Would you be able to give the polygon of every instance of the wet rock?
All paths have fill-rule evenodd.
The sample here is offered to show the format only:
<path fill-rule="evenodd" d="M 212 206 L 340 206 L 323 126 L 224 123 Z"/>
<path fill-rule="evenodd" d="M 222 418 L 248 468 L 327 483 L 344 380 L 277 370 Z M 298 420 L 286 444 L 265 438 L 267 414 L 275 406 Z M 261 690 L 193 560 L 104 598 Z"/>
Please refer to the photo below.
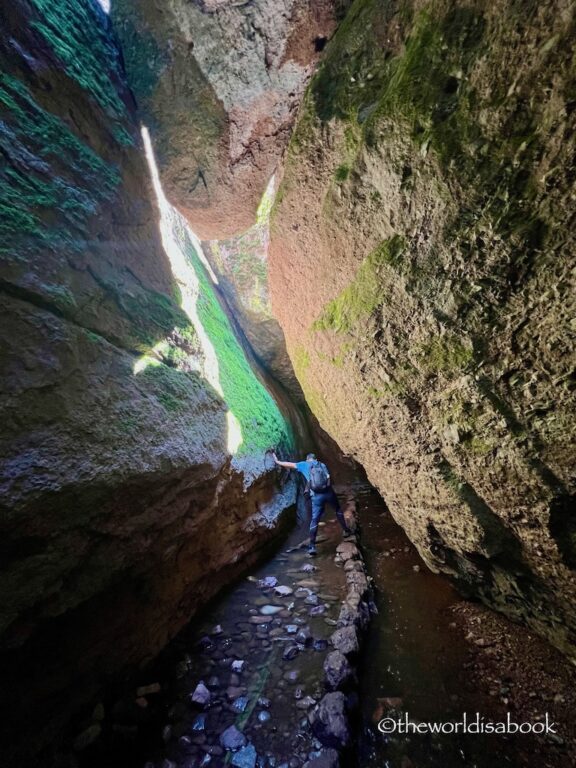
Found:
<path fill-rule="evenodd" d="M 287 596 L 292 595 L 294 591 L 291 587 L 283 585 L 280 585 L 275 587 L 274 591 L 277 595 L 282 596 Z"/>
<path fill-rule="evenodd" d="M 266 588 L 271 588 L 275 587 L 278 583 L 277 577 L 272 576 L 265 576 L 259 583 L 260 586 Z"/>
<path fill-rule="evenodd" d="M 290 625 L 286 625 L 285 629 L 288 634 L 295 634 L 297 633 L 299 629 L 298 625 L 294 624 L 288 624 Z"/>
<path fill-rule="evenodd" d="M 193 720 L 192 725 L 192 731 L 204 731 L 206 726 L 206 714 L 200 714 Z"/>
<path fill-rule="evenodd" d="M 251 616 L 248 621 L 252 624 L 267 624 L 271 622 L 272 620 L 272 616 Z"/>
<path fill-rule="evenodd" d="M 316 699 L 310 696 L 306 696 L 301 699 L 297 701 L 296 706 L 299 709 L 303 710 L 307 710 L 316 704 Z"/>
<path fill-rule="evenodd" d="M 343 562 L 352 559 L 359 559 L 360 555 L 358 548 L 353 542 L 344 541 L 340 543 L 337 547 L 336 552 L 337 557 Z"/>
<path fill-rule="evenodd" d="M 200 705 L 205 706 L 209 704 L 211 700 L 211 693 L 201 680 L 196 687 L 191 697 L 192 702 L 196 703 Z"/>
<path fill-rule="evenodd" d="M 257 718 L 259 722 L 264 723 L 270 721 L 271 717 L 270 713 L 269 712 L 265 710 L 260 710 L 262 711 L 258 712 Z"/>
<path fill-rule="evenodd" d="M 265 697 L 259 697 L 258 702 L 257 700 L 258 705 L 262 707 L 269 708 L 271 705 L 271 701 L 269 698 Z"/>
<path fill-rule="evenodd" d="M 353 654 L 358 653 L 359 649 L 359 644 L 357 631 L 354 625 L 349 626 L 338 629 L 332 634 L 330 639 L 334 648 L 346 656 Z"/>
<path fill-rule="evenodd" d="M 255 768 L 256 764 L 257 755 L 255 747 L 251 744 L 249 744 L 234 754 L 231 761 L 232 766 L 236 768 Z"/>
<path fill-rule="evenodd" d="M 223 629 L 221 625 L 219 624 L 212 629 L 211 634 L 211 635 L 216 636 L 220 635 L 223 633 Z"/>
<path fill-rule="evenodd" d="M 347 658 L 340 651 L 336 650 L 326 656 L 324 664 L 325 679 L 329 688 L 333 690 L 346 687 L 354 678 L 354 672 Z"/>
<path fill-rule="evenodd" d="M 311 573 L 317 570 L 317 567 L 309 563 L 305 563 L 300 569 L 301 572 L 307 573 Z"/>
<path fill-rule="evenodd" d="M 294 683 L 299 679 L 300 675 L 300 670 L 291 670 L 284 673 L 283 678 L 285 680 L 290 683 Z"/>
<path fill-rule="evenodd" d="M 239 713 L 243 713 L 246 709 L 248 704 L 248 698 L 245 696 L 238 696 L 234 701 L 232 705 L 233 710 Z"/>
<path fill-rule="evenodd" d="M 336 749 L 342 749 L 349 745 L 351 739 L 346 710 L 346 700 L 344 694 L 339 691 L 326 694 L 308 716 L 313 732 L 323 745 Z"/>
<path fill-rule="evenodd" d="M 309 612 L 310 617 L 311 616 L 319 616 L 325 613 L 326 609 L 326 605 L 320 604 L 322 605 L 317 605 L 311 608 Z"/>
<path fill-rule="evenodd" d="M 285 611 L 284 607 L 267 604 L 260 608 L 260 614 L 267 616 L 272 616 L 281 612 Z"/>
<path fill-rule="evenodd" d="M 317 595 L 313 593 L 311 593 L 305 598 L 304 603 L 308 605 L 317 605 L 319 601 L 319 599 Z"/>
<path fill-rule="evenodd" d="M 246 738 L 242 732 L 234 725 L 230 725 L 220 736 L 220 743 L 225 750 L 237 750 L 245 746 L 247 742 Z"/>
<path fill-rule="evenodd" d="M 338 752 L 334 749 L 321 749 L 305 763 L 303 768 L 339 768 L 340 764 Z"/>
<path fill-rule="evenodd" d="M 299 686 L 295 689 L 294 696 L 295 700 L 299 700 L 303 698 L 304 693 L 303 689 Z"/>
<path fill-rule="evenodd" d="M 328 647 L 328 643 L 325 639 L 321 638 L 314 640 L 313 647 L 315 651 L 324 651 Z"/>
<path fill-rule="evenodd" d="M 349 589 L 351 588 L 356 591 L 363 596 L 368 589 L 368 581 L 366 576 L 364 572 L 360 571 L 351 571 L 347 573 L 346 579 L 348 584 Z"/>
<path fill-rule="evenodd" d="M 302 627 L 298 632 L 295 639 L 297 643 L 307 646 L 312 644 L 313 640 L 310 628 L 308 627 Z"/>
<path fill-rule="evenodd" d="M 288 661 L 293 660 L 297 656 L 299 652 L 299 648 L 295 645 L 291 645 L 286 648 L 283 653 L 283 658 Z"/>

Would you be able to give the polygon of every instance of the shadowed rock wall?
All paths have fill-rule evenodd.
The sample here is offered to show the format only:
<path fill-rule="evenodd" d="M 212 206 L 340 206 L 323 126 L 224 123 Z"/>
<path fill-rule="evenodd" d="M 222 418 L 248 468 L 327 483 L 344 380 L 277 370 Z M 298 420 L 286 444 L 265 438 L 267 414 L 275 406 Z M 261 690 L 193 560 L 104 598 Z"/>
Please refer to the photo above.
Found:
<path fill-rule="evenodd" d="M 451 574 L 464 590 L 535 628 L 567 653 L 576 655 L 574 471 L 574 173 L 575 132 L 574 9 L 569 2 L 381 2 L 356 0 L 327 48 L 306 95 L 288 151 L 284 177 L 273 212 L 269 271 L 273 309 L 284 330 L 290 355 L 311 409 L 345 452 L 355 455 L 431 568 Z"/>
<path fill-rule="evenodd" d="M 1 555 L 0 666 L 4 683 L 0 697 L 3 750 L 6 759 L 55 743 L 68 715 L 128 664 L 139 664 L 159 650 L 193 612 L 256 557 L 259 548 L 277 532 L 281 512 L 294 502 L 294 486 L 280 484 L 262 455 L 269 445 L 292 446 L 292 433 L 278 406 L 253 372 L 212 289 L 211 282 L 184 221 L 161 200 L 161 212 L 156 204 L 131 96 L 108 19 L 96 2 L 17 0 L 2 7 L 0 51 L 0 275 L 1 307 L 0 547 Z M 26 727 L 34 728 L 34 740 L 26 738 Z"/>

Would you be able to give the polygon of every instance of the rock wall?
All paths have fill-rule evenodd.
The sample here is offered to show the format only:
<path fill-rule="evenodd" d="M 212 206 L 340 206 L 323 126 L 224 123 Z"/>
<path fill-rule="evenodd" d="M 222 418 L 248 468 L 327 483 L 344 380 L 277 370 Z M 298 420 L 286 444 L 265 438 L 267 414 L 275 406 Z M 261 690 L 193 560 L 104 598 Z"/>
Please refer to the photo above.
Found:
<path fill-rule="evenodd" d="M 159 650 L 193 612 L 246 566 L 278 530 L 281 512 L 294 502 L 294 486 L 281 486 L 262 453 L 271 445 L 292 446 L 292 432 L 274 400 L 254 374 L 215 293 L 196 241 L 180 216 L 168 206 L 147 166 L 134 106 L 107 18 L 96 2 L 19 0 L 3 6 L 0 48 L 0 264 L 1 315 L 0 539 L 2 579 L 0 589 L 0 668 L 4 683 L 0 697 L 3 757 L 24 760 L 23 753 L 57 743 L 59 731 L 71 713 L 128 664 L 139 664 Z"/>
<path fill-rule="evenodd" d="M 242 233 L 224 240 L 215 240 L 204 243 L 204 249 L 218 278 L 220 290 L 249 343 L 263 365 L 302 407 L 305 403 L 304 396 L 288 355 L 283 332 L 272 312 L 268 277 L 269 217 L 276 190 L 275 180 L 273 176 L 258 208 L 255 224 Z"/>
<path fill-rule="evenodd" d="M 201 237 L 211 239 L 235 235 L 253 224 L 260 199 L 289 139 L 295 113 L 313 65 L 334 25 L 332 0 L 257 0 L 249 3 L 230 0 L 172 0 L 159 4 L 149 0 L 114 0 L 111 10 L 116 30 L 121 40 L 130 83 L 155 143 L 164 188 L 170 201 L 183 213 Z"/>
<path fill-rule="evenodd" d="M 288 151 L 284 177 L 273 212 L 269 271 L 273 309 L 286 334 L 288 349 L 311 409 L 345 452 L 355 455 L 431 568 L 451 574 L 462 588 L 516 619 L 525 621 L 570 655 L 576 655 L 576 531 L 574 513 L 574 164 L 575 138 L 574 9 L 569 2 L 382 2 L 356 0 L 327 48 L 321 66 L 308 89 Z"/>

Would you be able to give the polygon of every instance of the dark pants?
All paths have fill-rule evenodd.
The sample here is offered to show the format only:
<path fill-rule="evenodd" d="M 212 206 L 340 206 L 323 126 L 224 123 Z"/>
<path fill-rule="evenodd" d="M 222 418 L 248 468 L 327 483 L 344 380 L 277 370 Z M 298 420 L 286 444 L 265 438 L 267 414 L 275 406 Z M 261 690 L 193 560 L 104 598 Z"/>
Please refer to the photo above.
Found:
<path fill-rule="evenodd" d="M 315 545 L 319 521 L 324 512 L 325 504 L 328 503 L 334 508 L 338 521 L 345 532 L 349 531 L 338 499 L 332 487 L 323 492 L 313 492 L 311 499 L 312 503 L 312 510 L 310 526 L 310 547 Z"/>

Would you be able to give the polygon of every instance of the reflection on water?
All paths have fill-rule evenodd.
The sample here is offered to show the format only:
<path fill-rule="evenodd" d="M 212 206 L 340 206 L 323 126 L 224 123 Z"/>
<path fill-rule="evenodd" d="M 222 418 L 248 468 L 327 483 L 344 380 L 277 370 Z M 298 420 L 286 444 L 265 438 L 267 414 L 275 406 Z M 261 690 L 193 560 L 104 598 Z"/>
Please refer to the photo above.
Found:
<path fill-rule="evenodd" d="M 461 600 L 447 580 L 428 571 L 401 529 L 396 525 L 379 496 L 370 486 L 358 485 L 355 490 L 362 530 L 363 549 L 370 573 L 374 577 L 379 614 L 373 619 L 364 655 L 361 681 L 363 726 L 358 763 L 363 768 L 486 768 L 496 766 L 516 766 L 509 743 L 502 736 L 446 735 L 384 735 L 379 733 L 376 726 L 379 720 L 389 715 L 403 718 L 408 712 L 411 721 L 458 721 L 464 712 L 480 714 L 490 718 L 490 712 L 466 679 L 466 643 L 451 621 L 451 608 Z"/>
<path fill-rule="evenodd" d="M 323 666 L 329 634 L 333 633 L 345 588 L 343 571 L 334 564 L 335 547 L 342 537 L 338 524 L 328 518 L 319 538 L 318 557 L 312 561 L 306 554 L 307 528 L 296 529 L 274 557 L 226 593 L 180 633 L 150 668 L 115 697 L 109 706 L 113 714 L 110 722 L 106 722 L 101 742 L 83 753 L 82 767 L 99 768 L 196 768 L 200 766 L 255 765 L 274 768 L 299 768 L 321 747 L 308 728 L 307 713 L 323 692 Z M 230 737 L 246 744 L 244 750 L 233 755 L 224 749 Z"/>

